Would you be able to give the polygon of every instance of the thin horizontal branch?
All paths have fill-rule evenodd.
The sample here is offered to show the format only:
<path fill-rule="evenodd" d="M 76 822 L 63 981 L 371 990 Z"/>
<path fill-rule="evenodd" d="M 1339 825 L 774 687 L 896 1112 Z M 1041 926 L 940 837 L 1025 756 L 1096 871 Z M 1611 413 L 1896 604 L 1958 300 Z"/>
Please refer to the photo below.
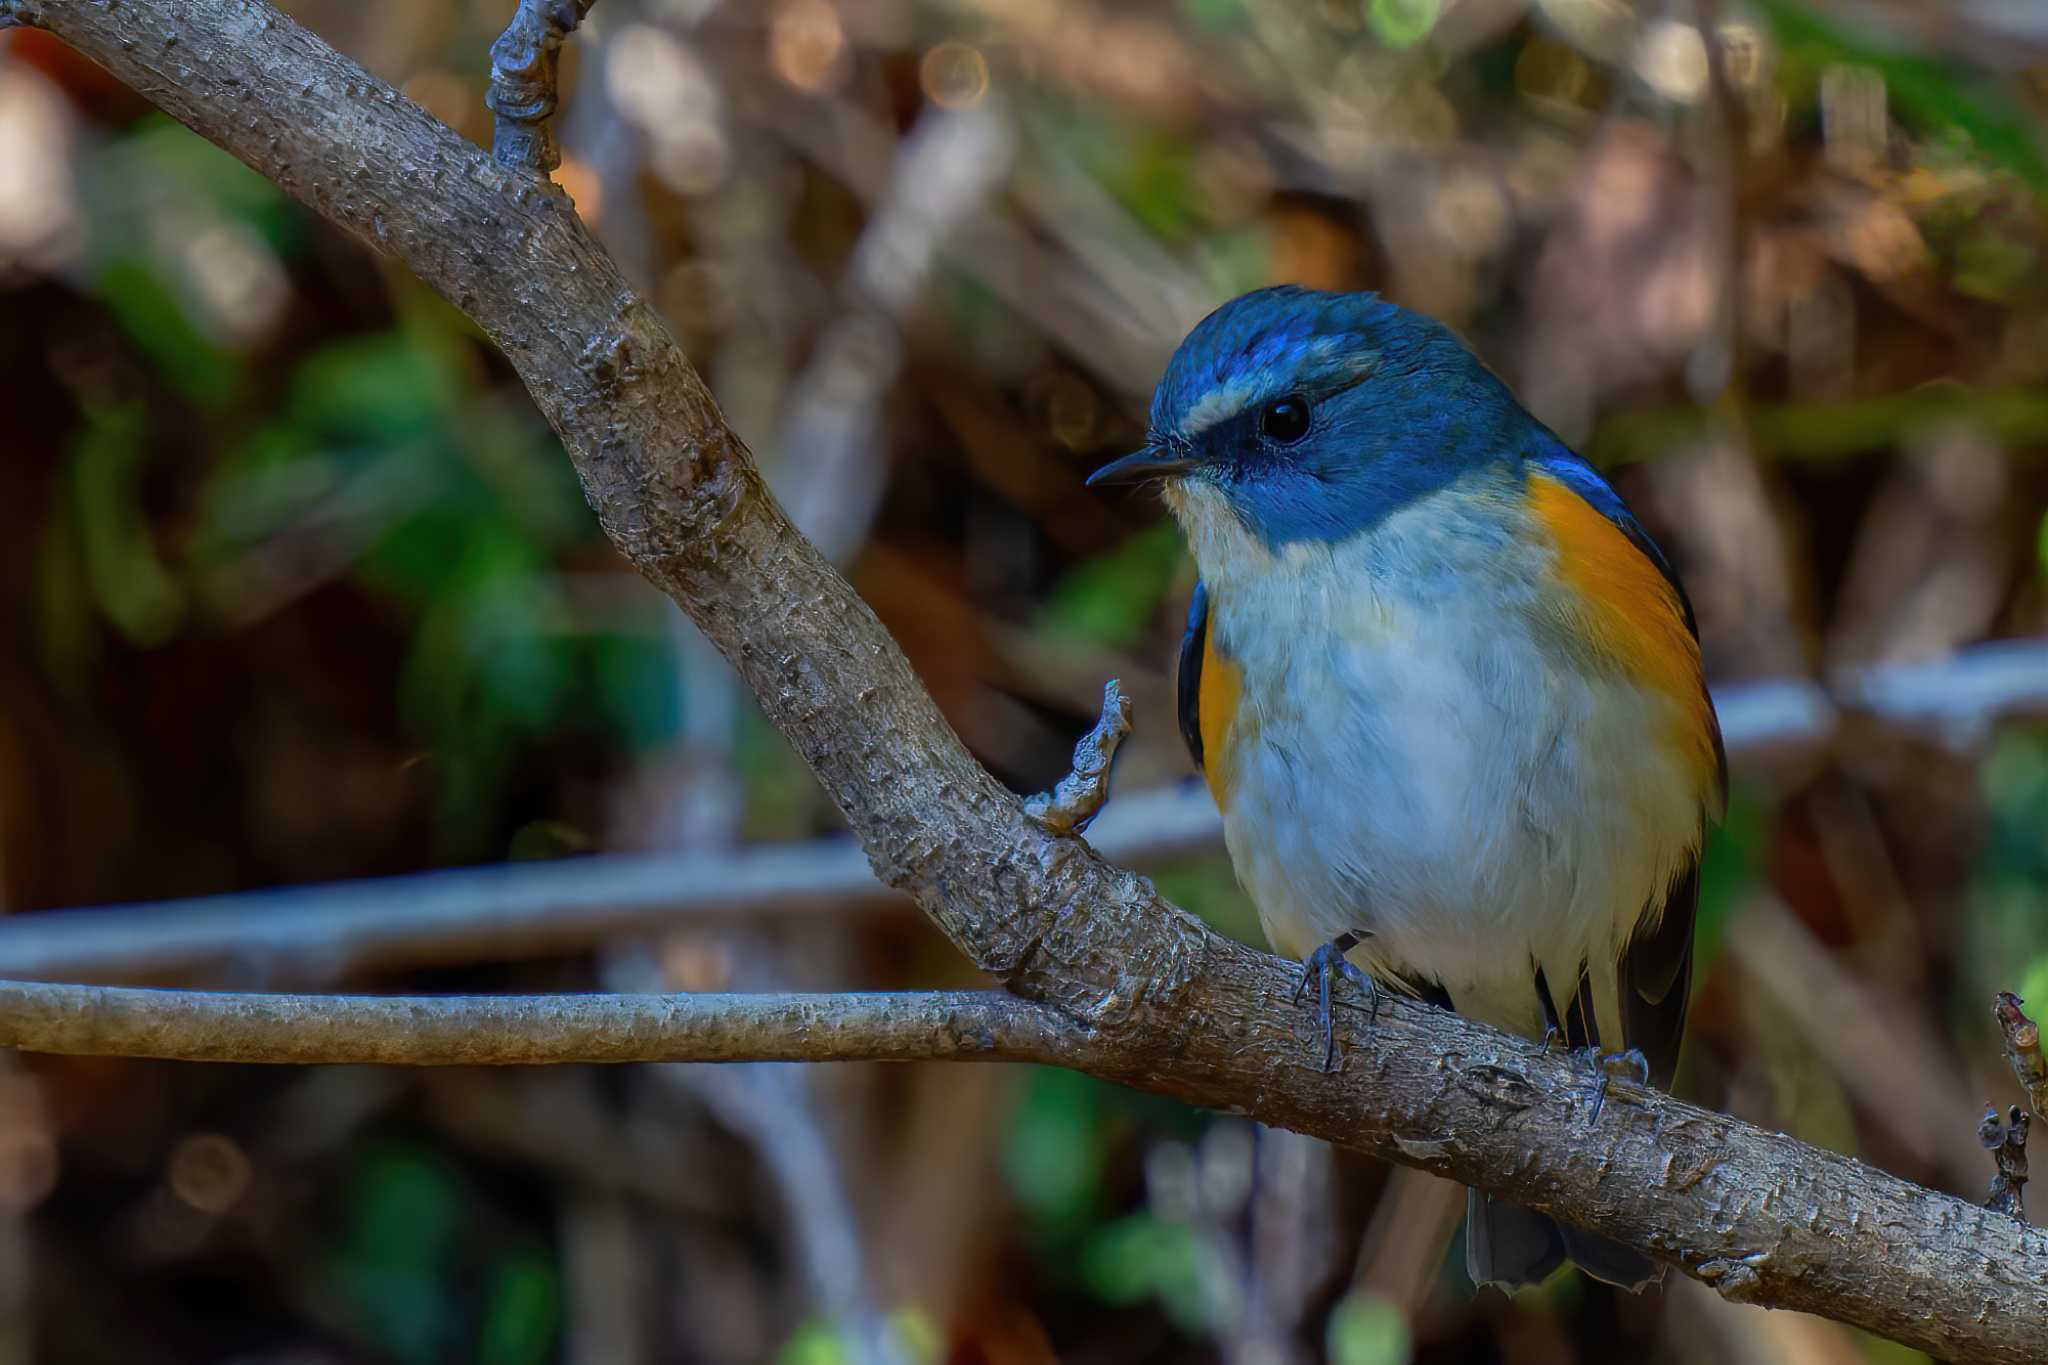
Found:
<path fill-rule="evenodd" d="M 1783 1288 L 1825 1278 L 1858 1245 L 1895 1311 L 1921 1315 L 1895 1331 L 1916 1343 L 1975 1342 L 1974 1360 L 2031 1361 L 2048 1280 L 2048 1242 L 2011 1216 L 1914 1185 L 1853 1160 L 1612 1076 L 1601 1084 L 1577 1058 L 1404 999 L 1385 1002 L 1366 1032 L 1358 1009 L 1341 1011 L 1348 1063 L 1336 1076 L 1320 1072 L 1318 1048 L 1294 1046 L 1292 1062 L 1268 1055 L 1259 1064 L 1274 1086 L 1254 1110 L 1263 1118 L 1425 1170 L 1471 1181 L 1470 1149 L 1488 1148 L 1503 1165 L 1479 1183 L 1549 1211 L 1610 1217 L 1645 1204 L 1692 1215 L 1642 1241 L 1735 1301 L 1785 1303 Z M 656 1061 L 1021 1060 L 1066 1065 L 1172 1093 L 1242 1082 L 1205 1047 L 1193 1069 L 1163 1068 L 1140 1040 L 1096 1033 L 1049 1008 L 991 992 L 813 995 L 669 995 L 380 997 L 214 993 L 0 982 L 0 1045 L 65 1054 L 293 1064 L 479 1065 Z M 1255 997 L 1248 1012 L 1199 1028 L 1266 1049 Z M 1246 961 L 1278 991 L 1289 979 L 1279 963 L 1245 952 Z M 1706 1254 L 1732 1238 L 1738 1254 Z"/>
<path fill-rule="evenodd" d="M 504 353 L 562 439 L 607 536 L 643 574 L 670 594 L 730 661 L 845 817 L 880 880 L 908 894 L 974 963 L 1082 1028 L 1094 1042 L 1088 1071 L 1195 1104 L 1235 1111 L 1474 1185 L 1649 1251 L 1738 1300 L 1819 1312 L 1946 1357 L 1995 1362 L 2035 1361 L 2048 1326 L 2048 1239 L 2002 1215 L 1617 1081 L 1596 1123 L 1582 1065 L 1446 1012 L 1397 1001 L 1367 1031 L 1352 1010 L 1337 1025 L 1347 1067 L 1326 1076 L 1312 1032 L 1286 1004 L 1293 967 L 1215 934 L 1078 839 L 1049 832 L 967 752 L 870 608 L 791 525 L 659 317 L 630 289 L 562 196 L 499 164 L 262 0 L 0 0 L 0 17 L 39 23 L 374 249 L 392 254 L 477 323 Z"/>
<path fill-rule="evenodd" d="M 1074 1022 L 1043 1006 L 998 992 L 794 994 L 649 994 L 509 996 L 340 996 L 218 993 L 0 981 L 0 1044 L 43 1053 L 194 1061 L 291 1064 L 478 1065 L 657 1062 L 998 1060 L 1084 1065 L 1092 1056 L 1092 1040 Z"/>
<path fill-rule="evenodd" d="M 803 843 L 677 855 L 605 855 L 557 862 L 465 869 L 149 903 L 74 909 L 0 918 L 0 977 L 78 981 L 332 979 L 369 968 L 517 959 L 584 948 L 614 935 L 655 930 L 711 915 L 840 913 L 900 906 L 903 897 L 877 880 L 861 850 L 849 839 L 822 839 Z M 1732 766 L 1751 771 L 1830 744 L 1845 706 L 1892 726 L 1954 739 L 1973 738 L 2006 717 L 2048 712 L 2048 640 L 2029 639 L 1976 646 L 1943 659 L 1853 671 L 1829 689 L 1805 678 L 1730 684 L 1714 690 Z M 1221 848 L 1221 821 L 1206 790 L 1193 783 L 1116 797 L 1087 829 L 1088 844 L 1116 863 L 1152 867 L 1177 856 Z"/>

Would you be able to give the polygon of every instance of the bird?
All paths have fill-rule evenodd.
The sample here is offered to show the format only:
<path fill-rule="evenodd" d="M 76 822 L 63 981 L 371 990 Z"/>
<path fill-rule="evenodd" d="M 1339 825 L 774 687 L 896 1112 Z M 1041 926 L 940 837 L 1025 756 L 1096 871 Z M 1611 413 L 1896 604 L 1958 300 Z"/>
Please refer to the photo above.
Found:
<path fill-rule="evenodd" d="M 1726 806 L 1726 761 L 1689 599 L 1671 564 L 1608 481 L 1546 426 L 1443 323 L 1370 294 L 1277 285 L 1234 298 L 1198 323 L 1170 359 L 1152 401 L 1144 446 L 1094 472 L 1090 484 L 1157 483 L 1198 569 L 1178 662 L 1178 728 L 1221 813 L 1229 858 L 1273 949 L 1300 962 L 1333 1067 L 1332 978 L 1399 992 L 1528 1037 L 1574 1048 L 1597 1068 L 1630 1057 L 1652 1085 L 1670 1087 L 1684 1030 L 1703 848 Z M 1601 1281 L 1637 1291 L 1661 1278 L 1661 1266 L 1632 1247 L 1468 1189 L 1465 1261 L 1475 1286 L 1539 1283 L 1568 1260 Z"/>

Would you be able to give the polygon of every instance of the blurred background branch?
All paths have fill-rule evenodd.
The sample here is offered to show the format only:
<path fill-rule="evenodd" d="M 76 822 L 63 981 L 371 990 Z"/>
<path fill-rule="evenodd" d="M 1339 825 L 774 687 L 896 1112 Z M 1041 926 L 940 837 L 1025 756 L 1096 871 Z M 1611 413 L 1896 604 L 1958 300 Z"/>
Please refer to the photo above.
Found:
<path fill-rule="evenodd" d="M 583 948 L 614 935 L 653 931 L 705 916 L 739 919 L 769 913 L 804 918 L 903 907 L 903 899 L 876 880 L 860 852 L 845 841 L 697 853 L 597 856 L 511 868 L 477 869 L 140 905 L 71 909 L 62 914 L 0 920 L 0 975 L 58 980 L 307 979 L 381 968 L 544 956 Z M 1847 719 L 1959 745 L 1979 742 L 1998 722 L 2048 713 L 2048 641 L 2013 641 L 1969 649 L 1951 658 L 1849 671 L 1829 687 L 1797 679 L 1726 685 L 1714 691 L 1730 760 L 1738 772 L 1764 773 L 1823 762 Z M 1122 795 L 1088 829 L 1089 843 L 1112 860 L 1145 868 L 1220 846 L 1221 823 L 1205 791 L 1187 786 Z"/>

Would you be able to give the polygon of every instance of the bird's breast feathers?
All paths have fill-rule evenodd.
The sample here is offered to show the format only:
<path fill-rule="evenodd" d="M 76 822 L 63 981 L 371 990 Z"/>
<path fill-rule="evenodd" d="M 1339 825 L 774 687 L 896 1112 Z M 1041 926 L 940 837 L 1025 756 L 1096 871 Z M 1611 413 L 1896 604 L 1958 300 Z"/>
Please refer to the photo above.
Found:
<path fill-rule="evenodd" d="M 1620 951 L 1645 911 L 1698 852 L 1705 815 L 1718 801 L 1718 757 L 1696 649 L 1675 590 L 1640 549 L 1570 488 L 1541 472 L 1499 471 L 1459 481 L 1344 543 L 1295 543 L 1275 552 L 1234 528 L 1227 507 L 1204 508 L 1199 488 L 1182 493 L 1176 510 L 1195 543 L 1210 601 L 1198 697 L 1205 772 L 1223 810 L 1233 859 L 1277 949 L 1298 957 L 1344 929 L 1372 928 L 1368 953 L 1394 971 L 1422 965 L 1466 1007 L 1509 1028 L 1533 1022 L 1487 1006 L 1489 997 L 1533 1009 L 1526 963 L 1549 961 L 1552 980 L 1574 979 L 1581 962 Z"/>

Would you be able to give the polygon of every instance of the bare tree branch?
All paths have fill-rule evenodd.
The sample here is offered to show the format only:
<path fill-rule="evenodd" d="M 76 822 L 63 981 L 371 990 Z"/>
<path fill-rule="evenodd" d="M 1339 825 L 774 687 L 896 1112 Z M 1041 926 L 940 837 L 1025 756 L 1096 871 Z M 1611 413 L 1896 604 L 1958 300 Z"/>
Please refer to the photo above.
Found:
<path fill-rule="evenodd" d="M 735 849 L 654 855 L 611 855 L 434 872 L 183 899 L 0 917 L 0 978 L 128 982 L 209 979 L 215 982 L 328 981 L 354 971 L 391 966 L 509 960 L 577 950 L 609 937 L 664 928 L 707 917 L 808 916 L 893 909 L 905 905 L 901 894 L 880 883 L 857 845 L 843 838 Z M 1120 797 L 1089 827 L 1089 843 L 1106 856 L 1143 865 L 1220 845 L 1220 821 L 1205 790 L 1158 789 Z"/>
<path fill-rule="evenodd" d="M 2013 1362 L 2035 1359 L 2048 1321 L 2048 1242 L 2005 1216 L 1617 1080 L 1596 1123 L 1583 1065 L 1445 1012 L 1395 1001 L 1368 1031 L 1349 1010 L 1336 1028 L 1348 1066 L 1326 1076 L 1313 1032 L 1279 1002 L 1293 984 L 1290 965 L 1217 936 L 1078 840 L 1049 832 L 968 755 L 871 611 L 788 522 L 655 313 L 631 292 L 560 195 L 493 161 L 262 0 L 0 0 L 0 17 L 35 21 L 370 245 L 394 255 L 479 324 L 506 354 L 565 443 L 606 532 L 634 564 L 676 599 L 735 666 L 845 815 L 881 880 L 908 893 L 972 960 L 1088 1037 L 1087 1070 L 1190 1102 L 1232 1110 L 1473 1184 L 1651 1251 L 1737 1300 L 1817 1311 L 1945 1356 Z M 158 995 L 121 1017 L 139 1051 L 174 1002 Z M 288 1035 L 336 1038 L 323 1005 L 303 1011 Z M 518 1023 L 528 1042 L 575 1026 L 545 1013 Z M 402 1035 L 460 1026 L 429 1009 L 406 1019 Z M 244 1042 L 304 1047 L 259 1031 Z M 92 1037 L 93 1014 L 64 1017 Z"/>
<path fill-rule="evenodd" d="M 1086 1029 L 1042 1006 L 998 992 L 795 994 L 614 994 L 527 996 L 342 996 L 223 993 L 0 982 L 0 1045 L 55 1054 L 284 1064 L 485 1065 L 646 1062 L 995 1060 L 1084 1065 L 1094 1050 Z"/>

